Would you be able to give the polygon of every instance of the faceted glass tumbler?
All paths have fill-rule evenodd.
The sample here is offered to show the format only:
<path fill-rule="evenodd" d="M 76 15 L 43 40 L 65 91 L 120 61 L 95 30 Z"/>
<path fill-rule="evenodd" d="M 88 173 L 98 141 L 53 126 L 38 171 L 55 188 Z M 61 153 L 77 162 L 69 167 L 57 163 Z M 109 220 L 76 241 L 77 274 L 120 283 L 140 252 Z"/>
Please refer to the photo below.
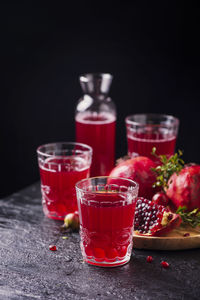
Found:
<path fill-rule="evenodd" d="M 137 114 L 129 116 L 125 119 L 127 134 L 128 154 L 130 157 L 141 156 L 146 156 L 156 161 L 156 157 L 152 155 L 152 148 L 155 147 L 157 155 L 165 155 L 169 157 L 174 154 L 176 141 L 177 136 L 179 127 L 179 121 L 176 117 L 168 115 L 158 114 Z"/>
<path fill-rule="evenodd" d="M 92 159 L 92 148 L 84 144 L 69 142 L 65 142 L 61 143 L 53 143 L 40 146 L 37 150 L 41 182 L 42 202 L 44 214 L 50 218 L 63 220 L 66 214 L 77 210 L 77 205 L 75 185 L 79 180 L 89 177 L 90 167 Z"/>
<path fill-rule="evenodd" d="M 134 221 L 136 198 L 138 194 L 138 184 L 132 180 L 112 177 L 94 177 L 80 181 L 76 184 L 76 188 L 80 223 L 81 249 L 84 261 L 93 265 L 107 267 L 119 266 L 127 263 L 130 259 L 132 248 L 132 240 Z"/>

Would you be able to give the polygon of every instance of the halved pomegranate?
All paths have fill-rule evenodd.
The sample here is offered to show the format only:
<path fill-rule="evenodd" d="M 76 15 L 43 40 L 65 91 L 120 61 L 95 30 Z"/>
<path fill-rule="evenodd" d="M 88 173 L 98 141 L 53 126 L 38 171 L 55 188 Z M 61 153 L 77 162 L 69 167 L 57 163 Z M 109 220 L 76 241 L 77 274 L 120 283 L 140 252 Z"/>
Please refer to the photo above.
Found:
<path fill-rule="evenodd" d="M 179 226 L 182 220 L 181 219 L 180 215 L 171 212 L 169 208 L 161 205 L 158 205 L 148 200 L 141 197 L 137 199 L 135 214 L 134 229 L 135 233 L 141 235 L 160 236 L 166 233 Z"/>

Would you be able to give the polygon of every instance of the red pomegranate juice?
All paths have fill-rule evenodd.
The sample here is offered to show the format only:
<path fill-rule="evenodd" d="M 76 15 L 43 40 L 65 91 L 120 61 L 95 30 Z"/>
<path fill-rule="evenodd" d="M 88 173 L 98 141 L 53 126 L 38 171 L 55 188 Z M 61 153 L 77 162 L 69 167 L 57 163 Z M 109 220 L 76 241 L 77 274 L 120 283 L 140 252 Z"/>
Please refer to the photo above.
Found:
<path fill-rule="evenodd" d="M 113 115 L 105 113 L 100 114 L 90 112 L 86 113 L 79 113 L 76 117 L 76 141 L 82 143 L 89 145 L 93 148 L 93 156 L 91 170 L 91 176 L 108 175 L 114 166 L 115 158 L 115 135 L 116 119 Z"/>
<path fill-rule="evenodd" d="M 82 179 L 89 177 L 89 169 L 85 162 L 82 158 L 74 156 L 70 156 L 72 157 L 58 158 L 55 157 L 46 159 L 46 160 L 42 166 L 39 162 L 41 182 L 42 202 L 45 215 L 53 219 L 58 219 L 63 220 L 66 214 L 77 210 L 77 203 L 75 190 L 75 186 L 76 182 Z"/>
<path fill-rule="evenodd" d="M 176 142 L 176 138 L 175 136 L 165 137 L 164 135 L 151 133 L 152 134 L 144 133 L 131 133 L 131 130 L 128 134 L 127 138 L 128 142 L 128 154 L 131 156 L 137 155 L 146 156 L 154 160 L 155 161 L 156 160 L 155 156 L 151 155 L 152 149 L 154 147 L 156 147 L 156 151 L 157 155 L 167 155 L 168 157 L 174 154 L 175 146 Z"/>
<path fill-rule="evenodd" d="M 126 263 L 130 258 L 132 247 L 132 239 L 135 208 L 135 201 L 129 204 L 117 193 L 97 193 L 88 197 L 91 198 L 81 202 L 79 210 L 80 212 L 80 221 L 81 247 L 84 259 L 89 263 L 95 265 L 104 266 L 112 264 L 114 266 L 120 265 Z"/>

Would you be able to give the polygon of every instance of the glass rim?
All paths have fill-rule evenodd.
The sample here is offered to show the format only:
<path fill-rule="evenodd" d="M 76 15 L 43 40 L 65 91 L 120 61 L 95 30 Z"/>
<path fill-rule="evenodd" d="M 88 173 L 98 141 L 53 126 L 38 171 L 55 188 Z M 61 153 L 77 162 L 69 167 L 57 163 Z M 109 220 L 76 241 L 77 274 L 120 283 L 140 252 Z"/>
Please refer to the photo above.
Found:
<path fill-rule="evenodd" d="M 53 142 L 55 143 L 51 143 L 43 144 L 37 147 L 36 151 L 38 155 L 43 155 L 41 156 L 50 157 L 54 155 L 46 153 L 43 151 L 41 151 L 42 146 L 43 147 L 59 145 L 66 145 L 77 146 L 75 145 L 85 148 L 82 152 L 84 153 L 88 153 L 87 152 L 91 154 L 93 153 L 93 151 L 92 147 L 88 145 L 83 143 L 71 142 Z"/>
<path fill-rule="evenodd" d="M 152 118 L 156 117 L 160 117 L 160 118 L 164 117 L 173 121 L 174 121 L 173 125 L 179 126 L 179 119 L 176 117 L 172 115 L 156 113 L 146 113 L 148 114 L 143 113 L 141 114 L 134 114 L 130 115 L 125 118 L 125 123 L 128 125 L 132 125 L 145 126 L 149 124 L 147 123 L 143 123 L 136 121 L 130 119 L 136 116 L 148 116 Z M 155 126 L 159 126 L 157 127 L 162 126 L 164 125 L 167 126 L 171 126 L 172 124 L 151 124 Z"/>
<path fill-rule="evenodd" d="M 106 176 L 96 176 L 94 177 L 85 178 L 77 182 L 75 185 L 76 190 L 77 190 L 87 193 L 93 194 L 97 194 L 99 192 L 97 191 L 88 191 L 84 188 L 80 188 L 79 185 L 84 182 L 88 181 L 92 179 L 96 179 L 100 178 L 101 179 L 106 178 L 104 179 L 109 178 L 115 179 L 122 180 L 123 180 L 127 182 L 129 182 L 135 185 L 133 186 L 129 186 L 134 188 L 132 190 L 128 190 L 124 192 L 120 191 L 119 193 L 123 194 L 134 192 L 138 190 L 139 189 L 139 185 L 136 181 L 126 178 L 122 177 Z"/>

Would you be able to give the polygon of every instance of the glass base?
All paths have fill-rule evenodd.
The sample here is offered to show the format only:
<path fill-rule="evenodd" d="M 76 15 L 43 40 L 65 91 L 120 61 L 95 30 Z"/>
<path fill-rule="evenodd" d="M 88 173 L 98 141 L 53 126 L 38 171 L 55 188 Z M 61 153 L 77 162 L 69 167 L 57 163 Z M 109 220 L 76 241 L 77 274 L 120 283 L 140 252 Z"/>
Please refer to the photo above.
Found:
<path fill-rule="evenodd" d="M 103 254 L 105 254 L 105 249 L 101 248 L 96 248 L 97 251 L 97 249 L 100 251 L 98 256 L 94 255 L 94 252 L 89 249 L 86 250 L 86 248 L 83 244 L 81 240 L 80 245 L 83 258 L 83 260 L 89 264 L 101 267 L 115 267 L 123 265 L 129 262 L 131 257 L 132 251 L 132 239 L 130 243 L 127 247 L 127 249 L 123 256 L 116 255 L 111 258 L 109 258 L 105 255 L 100 255 Z"/>
<path fill-rule="evenodd" d="M 45 216 L 51 219 L 63 221 L 65 217 L 65 215 L 63 216 L 64 215 L 59 215 L 55 212 L 49 212 L 46 207 L 47 206 L 43 205 L 43 211 Z"/>
<path fill-rule="evenodd" d="M 49 214 L 45 214 L 45 216 L 51 219 L 57 220 L 64 221 L 64 218 L 66 217 L 60 216 L 58 216 Z"/>
<path fill-rule="evenodd" d="M 130 261 L 130 256 L 128 256 L 121 260 L 120 258 L 120 260 L 116 259 L 114 262 L 110 262 L 106 261 L 99 262 L 94 259 L 84 258 L 84 261 L 88 263 L 89 264 L 100 267 L 115 267 L 124 265 Z"/>

